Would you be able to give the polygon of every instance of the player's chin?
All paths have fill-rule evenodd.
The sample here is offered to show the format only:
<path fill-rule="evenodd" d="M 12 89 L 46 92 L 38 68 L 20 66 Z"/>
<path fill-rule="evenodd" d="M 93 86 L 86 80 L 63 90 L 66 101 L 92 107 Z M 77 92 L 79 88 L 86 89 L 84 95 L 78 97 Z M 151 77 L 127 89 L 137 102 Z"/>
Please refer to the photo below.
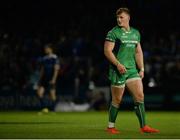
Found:
<path fill-rule="evenodd" d="M 118 26 L 122 27 L 122 24 L 118 22 L 118 24 L 117 22 Z"/>

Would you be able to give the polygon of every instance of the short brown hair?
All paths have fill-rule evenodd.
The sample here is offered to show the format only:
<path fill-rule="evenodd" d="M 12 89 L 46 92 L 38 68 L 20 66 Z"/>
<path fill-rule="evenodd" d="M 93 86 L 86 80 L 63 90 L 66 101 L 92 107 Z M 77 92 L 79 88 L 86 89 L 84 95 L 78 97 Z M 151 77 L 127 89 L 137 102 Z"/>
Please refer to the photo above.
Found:
<path fill-rule="evenodd" d="M 130 10 L 128 8 L 124 7 L 123 8 L 119 8 L 116 12 L 116 16 L 119 15 L 124 12 L 125 13 L 129 15 L 130 17 Z"/>

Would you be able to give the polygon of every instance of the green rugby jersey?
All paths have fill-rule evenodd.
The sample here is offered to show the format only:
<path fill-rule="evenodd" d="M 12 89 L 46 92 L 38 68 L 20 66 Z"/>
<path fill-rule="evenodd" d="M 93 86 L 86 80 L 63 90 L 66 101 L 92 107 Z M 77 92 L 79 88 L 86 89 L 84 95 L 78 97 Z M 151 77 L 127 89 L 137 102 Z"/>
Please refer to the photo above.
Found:
<path fill-rule="evenodd" d="M 138 42 L 139 44 L 140 40 L 140 35 L 139 31 L 131 27 L 129 31 L 125 31 L 125 30 L 118 26 L 116 26 L 111 30 L 109 31 L 106 37 L 106 40 L 109 41 L 114 42 L 115 44 L 115 48 L 114 46 L 113 52 L 114 54 L 121 64 L 122 64 L 127 68 L 136 68 L 135 55 L 135 50 Z"/>

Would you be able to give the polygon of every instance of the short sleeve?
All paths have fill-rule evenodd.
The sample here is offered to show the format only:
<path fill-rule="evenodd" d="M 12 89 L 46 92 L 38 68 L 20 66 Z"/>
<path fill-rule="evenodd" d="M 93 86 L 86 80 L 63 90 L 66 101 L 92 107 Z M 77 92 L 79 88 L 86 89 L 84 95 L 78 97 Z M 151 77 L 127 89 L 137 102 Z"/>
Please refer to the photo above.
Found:
<path fill-rule="evenodd" d="M 115 34 L 111 31 L 109 31 L 106 36 L 106 39 L 105 40 L 113 42 L 115 42 L 116 38 Z"/>
<path fill-rule="evenodd" d="M 141 36 L 139 31 L 137 31 L 138 40 L 136 41 L 140 42 L 141 40 Z"/>
<path fill-rule="evenodd" d="M 58 57 L 55 59 L 55 65 L 56 69 L 59 69 L 60 67 L 60 61 Z"/>
<path fill-rule="evenodd" d="M 60 63 L 58 56 L 55 60 L 55 64 L 57 65 L 61 64 Z"/>

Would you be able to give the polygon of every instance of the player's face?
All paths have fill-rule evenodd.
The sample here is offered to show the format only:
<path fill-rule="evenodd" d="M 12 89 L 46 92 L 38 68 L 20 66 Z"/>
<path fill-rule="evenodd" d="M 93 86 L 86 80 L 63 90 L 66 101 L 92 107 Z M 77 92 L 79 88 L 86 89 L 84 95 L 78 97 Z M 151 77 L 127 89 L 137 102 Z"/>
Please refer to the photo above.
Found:
<path fill-rule="evenodd" d="M 48 47 L 45 47 L 45 51 L 44 49 L 45 53 L 45 54 L 49 54 L 52 53 L 52 49 Z"/>
<path fill-rule="evenodd" d="M 129 24 L 130 16 L 126 13 L 124 12 L 118 15 L 117 16 L 117 24 L 122 27 L 126 27 L 130 25 Z"/>

